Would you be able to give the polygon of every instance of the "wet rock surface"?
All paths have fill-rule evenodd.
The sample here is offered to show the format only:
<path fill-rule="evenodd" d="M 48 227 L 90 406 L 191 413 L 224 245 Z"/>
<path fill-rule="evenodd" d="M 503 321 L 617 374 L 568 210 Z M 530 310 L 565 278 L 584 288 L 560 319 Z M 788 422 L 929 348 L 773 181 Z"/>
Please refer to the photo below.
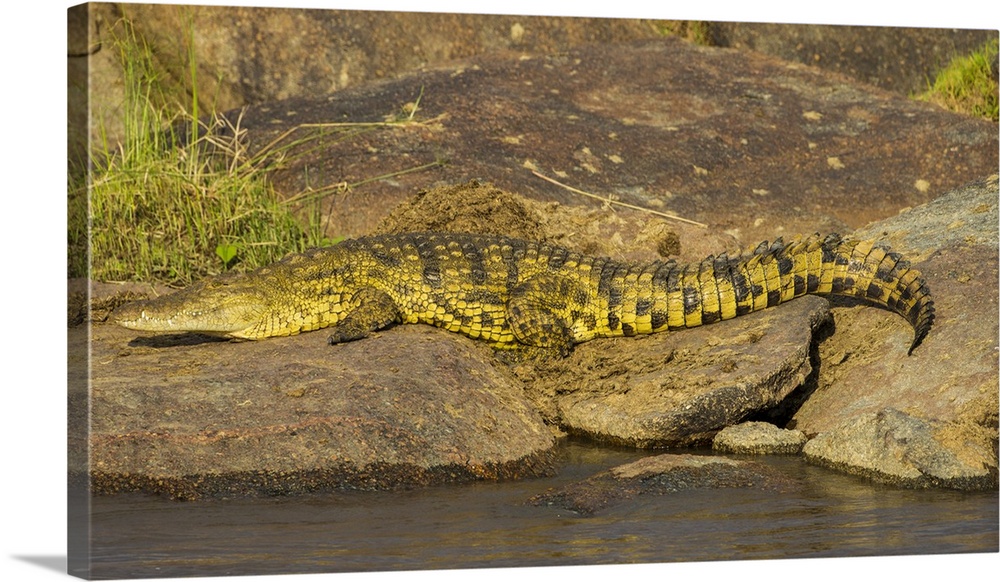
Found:
<path fill-rule="evenodd" d="M 380 489 L 485 479 L 523 478 L 551 473 L 554 436 L 525 398 L 520 383 L 488 362 L 475 346 L 453 341 L 448 333 L 424 326 L 409 326 L 359 342 L 328 347 L 321 332 L 263 342 L 231 343 L 193 334 L 142 337 L 106 324 L 93 326 L 93 379 L 91 389 L 91 475 L 95 492 L 146 491 L 183 499 L 207 495 L 277 495 L 337 488 Z M 85 326 L 70 331 L 85 335 Z"/>
<path fill-rule="evenodd" d="M 684 454 L 665 454 L 645 458 L 601 472 L 587 479 L 533 497 L 529 502 L 536 505 L 553 506 L 573 511 L 583 515 L 590 515 L 634 499 L 639 496 L 666 495 L 694 489 L 749 488 L 768 489 L 776 491 L 795 486 L 795 482 L 769 467 L 749 461 Z"/>
<path fill-rule="evenodd" d="M 764 422 L 747 422 L 723 428 L 712 440 L 712 449 L 724 453 L 751 454 L 799 454 L 808 439 L 801 431 L 782 429 L 772 424 Z"/>

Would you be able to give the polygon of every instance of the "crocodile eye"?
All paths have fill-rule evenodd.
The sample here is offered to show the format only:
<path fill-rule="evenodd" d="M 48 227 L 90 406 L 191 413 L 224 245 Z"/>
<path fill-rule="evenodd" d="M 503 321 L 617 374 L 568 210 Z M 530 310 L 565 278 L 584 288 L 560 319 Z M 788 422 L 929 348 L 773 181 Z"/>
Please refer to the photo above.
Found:
<path fill-rule="evenodd" d="M 206 282 L 204 288 L 207 289 L 216 289 L 227 286 L 229 283 L 223 280 L 211 279 Z"/>

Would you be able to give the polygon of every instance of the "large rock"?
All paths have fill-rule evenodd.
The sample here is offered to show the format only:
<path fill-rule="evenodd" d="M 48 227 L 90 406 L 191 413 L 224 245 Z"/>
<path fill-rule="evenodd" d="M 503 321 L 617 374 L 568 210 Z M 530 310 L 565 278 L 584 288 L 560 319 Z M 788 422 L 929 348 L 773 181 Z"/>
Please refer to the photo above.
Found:
<path fill-rule="evenodd" d="M 672 38 L 624 44 L 575 48 L 558 55 L 537 57 L 484 56 L 389 81 L 348 88 L 328 96 L 272 102 L 240 111 L 250 149 L 260 148 L 285 134 L 285 144 L 323 130 L 330 134 L 288 151 L 287 165 L 273 177 L 276 187 L 287 196 L 330 188 L 322 206 L 330 236 L 363 234 L 412 191 L 484 178 L 504 190 L 541 200 L 598 206 L 602 204 L 534 176 L 532 169 L 595 195 L 673 213 L 731 234 L 747 245 L 779 234 L 844 231 L 896 214 L 901 208 L 918 205 L 998 167 L 996 125 L 955 114 L 831 74 L 753 53 L 697 46 Z M 331 125 L 320 128 L 302 125 L 347 122 L 381 122 L 419 100 L 415 121 L 348 136 Z M 444 160 L 447 164 L 405 174 L 399 173 Z"/>
<path fill-rule="evenodd" d="M 984 43 L 996 38 L 995 31 L 987 30 L 930 28 L 849 26 L 798 24 L 715 22 L 709 24 L 707 33 L 713 45 L 754 50 L 787 60 L 811 65 L 850 76 L 866 83 L 906 95 L 923 93 L 937 74 L 951 59 L 980 49 Z"/>
<path fill-rule="evenodd" d="M 805 449 L 811 459 L 855 473 L 876 476 L 914 486 L 937 485 L 976 487 L 997 483 L 998 358 L 997 354 L 998 304 L 998 189 L 995 175 L 892 218 L 871 225 L 856 233 L 861 236 L 878 236 L 907 253 L 926 278 L 935 302 L 936 318 L 930 334 L 912 356 L 906 356 L 906 326 L 893 317 L 867 307 L 851 306 L 833 310 L 837 332 L 819 346 L 820 367 L 816 384 L 791 397 L 798 408 L 788 425 L 811 435 L 819 435 Z M 935 459 L 950 455 L 948 462 L 927 466 L 930 449 Z M 867 455 L 859 452 L 891 443 L 890 450 Z"/>
<path fill-rule="evenodd" d="M 757 412 L 774 407 L 807 379 L 812 369 L 809 356 L 814 331 L 828 318 L 828 303 L 820 297 L 804 297 L 779 309 L 767 310 L 709 326 L 639 338 L 620 338 L 580 344 L 570 357 L 516 368 L 518 375 L 527 383 L 528 393 L 547 419 L 571 433 L 618 445 L 657 448 L 708 444 L 719 429 L 742 422 Z"/>
<path fill-rule="evenodd" d="M 910 331 L 904 321 L 878 310 L 852 305 L 833 310 L 837 333 L 820 346 L 821 369 L 817 386 L 791 419 L 794 427 L 809 434 L 823 432 L 858 414 L 874 412 L 887 407 L 912 409 L 931 419 L 956 421 L 962 409 L 973 401 L 995 400 L 998 381 L 997 332 L 1000 321 L 998 314 L 998 193 L 996 176 L 954 191 L 929 204 L 908 211 L 860 230 L 855 235 L 878 237 L 907 254 L 926 279 L 936 307 L 934 326 L 923 343 L 908 357 L 903 339 Z"/>
<path fill-rule="evenodd" d="M 446 332 L 422 326 L 409 326 L 359 342 L 330 347 L 322 332 L 255 343 L 220 342 L 195 334 L 136 337 L 131 331 L 97 323 L 92 327 L 93 372 L 90 396 L 90 471 L 95 492 L 147 491 L 183 498 L 211 495 L 283 494 L 339 488 L 376 489 L 462 481 L 536 476 L 552 472 L 554 436 L 524 398 L 520 383 L 487 361 L 488 355 L 470 343 L 455 342 Z M 86 326 L 70 330 L 85 341 Z"/>
<path fill-rule="evenodd" d="M 186 103 L 195 92 L 202 97 L 200 107 L 234 108 L 286 98 L 319 95 L 486 53 L 499 52 L 521 55 L 557 54 L 584 44 L 613 44 L 661 37 L 672 32 L 714 45 L 749 48 L 788 60 L 842 72 L 860 80 L 907 95 L 919 91 L 952 56 L 966 53 L 992 38 L 989 30 L 912 29 L 893 27 L 854 27 L 723 22 L 698 23 L 616 18 L 569 18 L 538 16 L 290 9 L 142 4 L 92 3 L 71 9 L 69 55 L 71 105 L 79 122 L 71 125 L 72 153 L 85 153 L 88 96 L 93 102 L 104 129 L 91 128 L 94 139 L 106 134 L 112 143 L 121 138 L 120 110 L 124 92 L 120 62 L 112 40 L 124 33 L 119 18 L 130 18 L 140 39 L 151 47 L 159 79 L 171 97 Z M 189 44 L 195 51 L 197 91 L 193 91 L 189 63 Z"/>

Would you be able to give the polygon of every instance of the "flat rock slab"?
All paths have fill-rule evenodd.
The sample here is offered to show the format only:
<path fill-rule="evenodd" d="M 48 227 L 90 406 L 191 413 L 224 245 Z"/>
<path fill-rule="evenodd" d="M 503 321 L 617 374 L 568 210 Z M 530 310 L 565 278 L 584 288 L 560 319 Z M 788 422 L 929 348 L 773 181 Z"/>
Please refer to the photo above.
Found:
<path fill-rule="evenodd" d="M 518 367 L 515 372 L 526 381 L 530 396 L 549 421 L 572 433 L 614 444 L 653 448 L 707 444 L 718 430 L 743 421 L 756 412 L 774 407 L 789 393 L 804 382 L 811 371 L 810 355 L 813 333 L 830 315 L 827 300 L 807 295 L 781 307 L 702 327 L 642 337 L 594 341 L 578 345 L 571 357 Z"/>
<path fill-rule="evenodd" d="M 292 130 L 283 144 L 335 127 L 294 129 L 302 124 L 377 122 L 406 113 L 403 106 L 419 104 L 413 123 L 360 132 L 348 138 L 340 132 L 291 150 L 273 183 L 287 196 L 328 187 L 334 188 L 323 203 L 329 235 L 363 235 L 397 203 L 419 189 L 478 178 L 532 198 L 565 203 L 600 205 L 532 175 L 533 169 L 592 194 L 669 212 L 739 234 L 746 245 L 781 233 L 844 232 L 924 202 L 998 167 L 996 124 L 955 114 L 830 73 L 750 52 L 698 46 L 673 38 L 603 46 L 587 46 L 544 57 L 502 55 L 478 57 L 389 81 L 354 87 L 320 98 L 298 98 L 251 106 L 236 114 L 252 148 L 261 148 Z M 447 165 L 407 174 L 398 173 L 446 159 Z"/>
<path fill-rule="evenodd" d="M 100 324 L 93 326 L 90 448 L 92 484 L 95 492 L 146 491 L 182 498 L 212 495 L 283 494 L 339 488 L 376 489 L 474 480 L 531 477 L 552 472 L 554 436 L 525 398 L 519 381 L 484 361 L 485 354 L 468 343 L 454 341 L 446 332 L 423 326 L 407 326 L 358 342 L 329 347 L 322 332 L 258 342 L 230 343 L 192 334 L 136 337 L 135 332 Z M 85 326 L 70 331 L 85 334 Z"/>
<path fill-rule="evenodd" d="M 554 506 L 587 515 L 627 502 L 639 496 L 664 495 L 695 489 L 756 488 L 779 491 L 795 485 L 793 480 L 764 465 L 750 461 L 735 460 L 721 457 L 680 454 L 665 454 L 645 458 L 604 471 L 586 479 L 534 497 L 529 502 L 535 505 Z"/>

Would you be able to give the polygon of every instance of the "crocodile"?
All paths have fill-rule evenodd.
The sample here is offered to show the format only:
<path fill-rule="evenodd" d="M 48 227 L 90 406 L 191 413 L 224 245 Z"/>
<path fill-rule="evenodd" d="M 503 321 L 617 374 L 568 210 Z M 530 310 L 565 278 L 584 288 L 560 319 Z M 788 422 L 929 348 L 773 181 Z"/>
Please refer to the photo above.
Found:
<path fill-rule="evenodd" d="M 915 332 L 908 353 L 912 353 L 928 333 L 934 318 L 933 302 L 923 277 L 899 254 L 872 240 L 849 240 L 835 234 L 765 242 L 732 256 L 726 253 L 685 264 L 672 259 L 633 264 L 579 253 L 553 245 L 493 235 L 437 233 L 409 233 L 363 237 L 290 255 L 273 264 L 242 275 L 227 274 L 198 281 L 177 292 L 120 306 L 113 315 L 117 323 L 129 329 L 159 332 L 199 332 L 252 341 L 330 327 L 329 344 L 362 339 L 374 331 L 399 323 L 426 323 L 486 341 L 498 349 L 531 347 L 565 356 L 577 344 L 597 338 L 648 334 L 709 324 L 775 306 L 805 294 L 854 296 L 891 310 L 907 319 Z"/>

